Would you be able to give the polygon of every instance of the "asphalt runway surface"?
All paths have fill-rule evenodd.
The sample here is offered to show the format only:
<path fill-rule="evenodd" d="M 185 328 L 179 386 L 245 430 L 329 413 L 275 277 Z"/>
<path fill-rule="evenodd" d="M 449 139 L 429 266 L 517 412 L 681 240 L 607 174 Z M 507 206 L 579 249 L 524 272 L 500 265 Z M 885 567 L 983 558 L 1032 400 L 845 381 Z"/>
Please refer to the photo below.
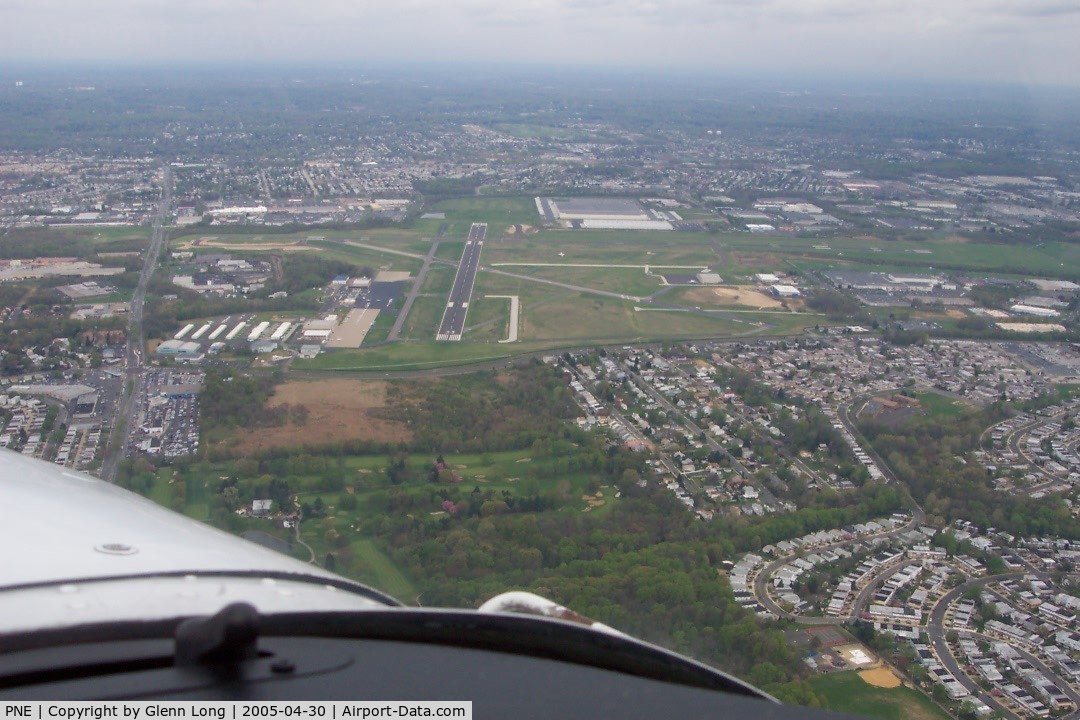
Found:
<path fill-rule="evenodd" d="M 464 329 L 468 306 L 473 290 L 487 228 L 487 223 L 472 223 L 469 234 L 448 301 L 436 338 L 439 341 L 460 341 Z"/>

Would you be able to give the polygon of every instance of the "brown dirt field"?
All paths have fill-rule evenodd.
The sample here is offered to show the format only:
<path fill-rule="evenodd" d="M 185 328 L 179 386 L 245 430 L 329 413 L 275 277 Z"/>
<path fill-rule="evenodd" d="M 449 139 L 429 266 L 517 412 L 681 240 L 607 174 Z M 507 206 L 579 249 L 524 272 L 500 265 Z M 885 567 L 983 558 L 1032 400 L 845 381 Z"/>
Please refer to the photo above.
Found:
<path fill-rule="evenodd" d="M 310 413 L 304 425 L 289 424 L 277 427 L 238 431 L 231 440 L 239 450 L 252 451 L 275 447 L 331 443 L 345 440 L 362 439 L 390 442 L 412 439 L 411 433 L 404 424 L 375 417 L 372 412 L 386 407 L 387 382 L 363 381 L 351 379 L 324 380 L 287 382 L 277 387 L 274 395 L 268 403 L 268 408 L 284 404 L 305 406 Z"/>
<path fill-rule="evenodd" d="M 540 231 L 532 226 L 524 224 L 518 225 L 510 225 L 505 230 L 505 234 L 518 235 L 533 235 Z"/>
<path fill-rule="evenodd" d="M 698 288 L 684 292 L 683 296 L 687 302 L 693 302 L 702 305 L 738 305 L 757 308 L 777 309 L 781 308 L 781 302 L 753 287 L 741 286 L 720 286 L 722 287 Z"/>
<path fill-rule="evenodd" d="M 893 688 L 901 686 L 901 680 L 888 668 L 884 666 L 858 672 L 860 678 L 865 682 L 873 686 L 883 688 Z"/>

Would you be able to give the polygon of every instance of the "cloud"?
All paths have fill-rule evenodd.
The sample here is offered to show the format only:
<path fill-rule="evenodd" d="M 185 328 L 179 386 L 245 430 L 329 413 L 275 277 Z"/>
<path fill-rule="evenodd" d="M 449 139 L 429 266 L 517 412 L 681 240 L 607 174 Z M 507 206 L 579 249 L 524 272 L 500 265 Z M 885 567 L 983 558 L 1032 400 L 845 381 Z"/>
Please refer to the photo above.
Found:
<path fill-rule="evenodd" d="M 528 62 L 737 69 L 744 71 L 831 73 L 850 70 L 923 76 L 944 72 L 1007 80 L 1032 74 L 1078 83 L 1069 70 L 1077 65 L 1075 33 L 1080 27 L 1080 2 L 1073 0 L 688 0 L 319 0 L 187 0 L 0 0 L 0 59 L 25 59 L 218 60 L 363 62 L 368 60 Z M 1019 56 L 1010 70 L 1009 40 L 1018 48 L 1037 47 L 1039 52 Z"/>

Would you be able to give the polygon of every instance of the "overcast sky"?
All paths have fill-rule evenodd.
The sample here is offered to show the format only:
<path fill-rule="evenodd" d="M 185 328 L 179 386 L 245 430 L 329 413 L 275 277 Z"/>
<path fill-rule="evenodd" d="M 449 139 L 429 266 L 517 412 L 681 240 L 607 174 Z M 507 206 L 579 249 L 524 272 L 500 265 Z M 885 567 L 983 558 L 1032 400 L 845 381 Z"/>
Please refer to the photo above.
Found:
<path fill-rule="evenodd" d="M 1080 86 L 1080 0 L 378 0 L 0 0 L 0 60 L 43 60 L 200 61 L 341 62 L 450 60 L 672 68 L 750 76 L 754 73 L 849 74 L 904 78 L 977 79 Z"/>

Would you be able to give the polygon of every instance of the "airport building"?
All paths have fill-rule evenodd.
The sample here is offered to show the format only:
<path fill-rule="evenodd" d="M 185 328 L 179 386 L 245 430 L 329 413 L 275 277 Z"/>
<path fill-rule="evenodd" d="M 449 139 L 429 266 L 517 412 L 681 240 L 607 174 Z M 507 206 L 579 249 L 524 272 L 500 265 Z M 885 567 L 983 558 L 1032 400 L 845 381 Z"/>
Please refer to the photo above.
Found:
<path fill-rule="evenodd" d="M 801 296 L 800 290 L 792 285 L 775 284 L 770 287 L 771 294 L 778 298 L 797 298 Z"/>
<path fill-rule="evenodd" d="M 192 357 L 197 356 L 200 352 L 200 344 L 196 342 L 174 340 L 166 340 L 158 345 L 155 351 L 159 355 Z"/>
<path fill-rule="evenodd" d="M 1021 304 L 1015 304 L 1010 307 L 1010 311 L 1014 313 L 1028 315 L 1045 318 L 1052 318 L 1057 317 L 1061 314 L 1058 311 L 1053 309 Z"/>
<path fill-rule="evenodd" d="M 672 230 L 673 213 L 666 211 L 657 211 L 644 207 L 638 200 L 623 198 L 544 198 L 536 197 L 537 210 L 548 222 L 556 222 L 565 227 L 580 229 L 627 229 L 650 230 Z"/>

